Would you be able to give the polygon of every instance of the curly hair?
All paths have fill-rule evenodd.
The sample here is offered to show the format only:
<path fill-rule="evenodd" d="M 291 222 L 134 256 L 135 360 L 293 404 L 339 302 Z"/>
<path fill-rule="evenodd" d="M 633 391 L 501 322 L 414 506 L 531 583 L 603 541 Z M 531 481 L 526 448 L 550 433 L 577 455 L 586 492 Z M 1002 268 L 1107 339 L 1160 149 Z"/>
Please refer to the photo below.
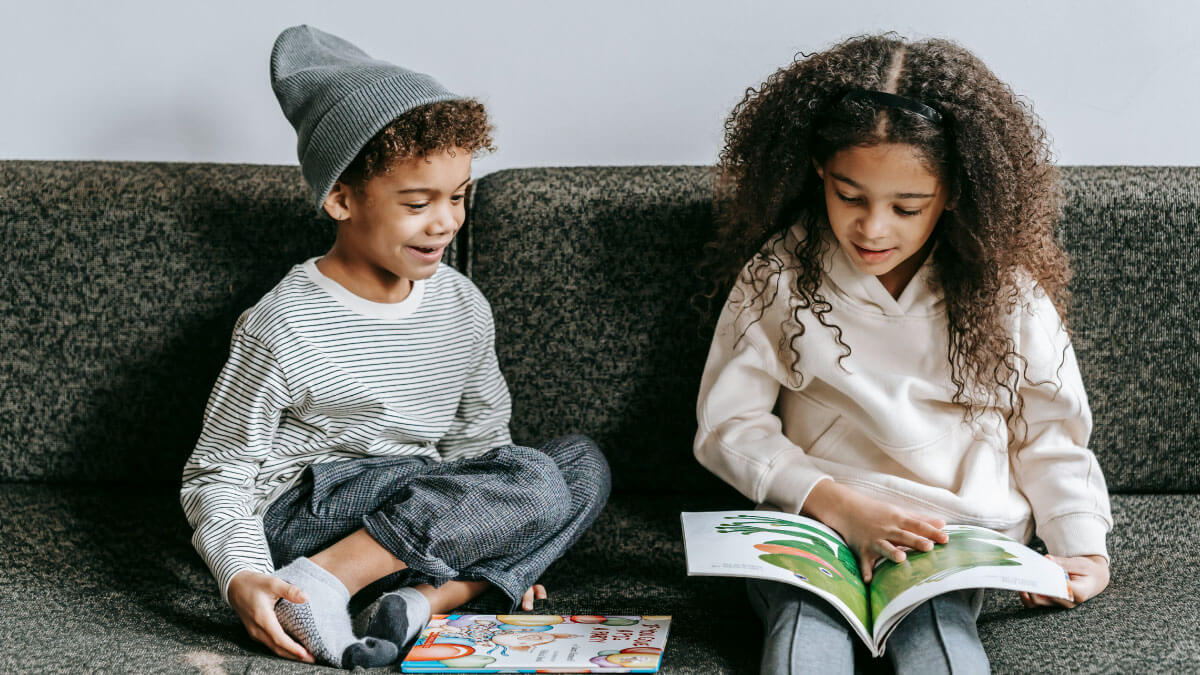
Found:
<path fill-rule="evenodd" d="M 359 189 L 375 176 L 388 174 L 398 162 L 454 148 L 461 148 L 475 156 L 495 150 L 492 134 L 493 129 L 483 104 L 475 99 L 456 99 L 418 106 L 400 115 L 375 135 L 362 149 L 339 178 L 340 182 Z"/>
<path fill-rule="evenodd" d="M 726 141 L 719 158 L 715 196 L 716 230 L 700 268 L 709 285 L 704 295 L 710 308 L 741 279 L 750 289 L 742 309 L 758 307 L 758 319 L 773 300 L 784 249 L 795 261 L 794 307 L 788 319 L 792 374 L 804 380 L 798 369 L 803 328 L 799 313 L 809 310 L 821 324 L 831 329 L 846 358 L 852 351 L 828 315 L 832 308 L 820 291 L 823 233 L 829 226 L 821 182 L 814 167 L 845 148 L 893 143 L 910 145 L 948 191 L 950 205 L 934 228 L 933 278 L 944 295 L 949 331 L 948 358 L 956 403 L 964 407 L 964 419 L 975 419 L 986 405 L 1000 405 L 1008 422 L 1022 418 L 1024 403 L 1018 387 L 1027 367 L 1004 323 L 1021 300 L 1021 284 L 1033 279 L 1046 293 L 1065 322 L 1070 272 L 1067 257 L 1055 238 L 1063 198 L 1046 134 L 1033 110 L 975 56 L 954 42 L 938 39 L 911 42 L 890 34 L 850 38 L 821 53 L 802 55 L 747 92 L 725 122 Z M 920 101 L 942 114 L 941 125 L 908 111 L 845 94 L 855 88 L 884 91 Z M 797 233 L 788 251 L 782 235 L 795 226 Z"/>

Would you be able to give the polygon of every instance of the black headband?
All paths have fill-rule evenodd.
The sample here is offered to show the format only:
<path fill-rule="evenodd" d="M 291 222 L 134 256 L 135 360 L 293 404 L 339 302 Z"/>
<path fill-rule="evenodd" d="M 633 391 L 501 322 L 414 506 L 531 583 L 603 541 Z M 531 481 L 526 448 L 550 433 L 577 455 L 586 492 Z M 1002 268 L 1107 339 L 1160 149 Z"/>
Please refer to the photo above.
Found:
<path fill-rule="evenodd" d="M 942 125 L 943 115 L 931 107 L 915 100 L 894 94 L 880 91 L 861 89 L 852 89 L 841 96 L 839 100 L 865 100 L 886 106 L 903 109 L 918 115 L 937 125 Z"/>

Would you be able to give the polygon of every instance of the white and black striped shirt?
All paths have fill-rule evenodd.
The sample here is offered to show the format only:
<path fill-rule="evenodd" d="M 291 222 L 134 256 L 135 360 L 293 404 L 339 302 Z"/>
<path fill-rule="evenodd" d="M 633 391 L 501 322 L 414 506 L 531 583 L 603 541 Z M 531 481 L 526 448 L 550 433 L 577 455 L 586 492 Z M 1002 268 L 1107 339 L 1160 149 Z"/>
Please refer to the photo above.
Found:
<path fill-rule="evenodd" d="M 308 464 L 371 456 L 420 455 L 442 460 L 466 458 L 509 443 L 510 396 L 496 359 L 493 321 L 489 304 L 470 280 L 444 264 L 427 280 L 416 280 L 407 299 L 397 304 L 374 303 L 351 293 L 318 271 L 315 258 L 293 268 L 277 286 L 237 320 L 228 358 L 208 401 L 201 436 L 184 470 L 181 503 L 194 532 L 192 542 L 216 578 L 224 598 L 231 578 L 242 570 L 274 571 L 261 520 L 270 503 L 290 487 Z"/>

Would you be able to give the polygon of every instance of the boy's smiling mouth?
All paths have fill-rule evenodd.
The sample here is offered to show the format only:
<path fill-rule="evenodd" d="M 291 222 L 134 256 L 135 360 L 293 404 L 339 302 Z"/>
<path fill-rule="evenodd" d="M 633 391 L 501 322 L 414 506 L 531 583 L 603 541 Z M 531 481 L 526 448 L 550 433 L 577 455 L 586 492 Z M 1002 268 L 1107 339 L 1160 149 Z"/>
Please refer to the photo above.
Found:
<path fill-rule="evenodd" d="M 405 245 L 417 258 L 426 261 L 435 261 L 441 258 L 443 252 L 448 242 L 436 246 L 428 247 L 424 247 L 412 245 Z"/>

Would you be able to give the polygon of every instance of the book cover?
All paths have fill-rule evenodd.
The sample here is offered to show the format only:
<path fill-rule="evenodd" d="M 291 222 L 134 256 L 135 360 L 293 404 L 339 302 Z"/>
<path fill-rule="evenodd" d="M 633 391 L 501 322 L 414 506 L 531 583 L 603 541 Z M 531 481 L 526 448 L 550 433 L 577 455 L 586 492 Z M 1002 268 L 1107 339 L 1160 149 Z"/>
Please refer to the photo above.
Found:
<path fill-rule="evenodd" d="M 682 512 L 688 575 L 740 576 L 777 581 L 798 586 L 826 600 L 843 615 L 876 656 L 881 655 L 888 635 L 901 619 L 927 599 L 954 590 L 988 587 L 1022 591 L 1069 599 L 1066 573 L 1059 566 L 1020 543 L 986 528 L 962 525 L 946 526 L 949 542 L 935 545 L 931 552 L 910 550 L 902 564 L 886 560 L 875 567 L 871 584 L 863 582 L 855 555 L 836 531 L 817 521 L 803 516 L 771 511 Z"/>
<path fill-rule="evenodd" d="M 614 672 L 653 673 L 658 671 L 671 620 L 670 616 L 548 615 L 500 615 L 452 614 L 434 616 L 401 664 L 402 672 L 420 673 L 441 672 L 529 672 Z"/>

